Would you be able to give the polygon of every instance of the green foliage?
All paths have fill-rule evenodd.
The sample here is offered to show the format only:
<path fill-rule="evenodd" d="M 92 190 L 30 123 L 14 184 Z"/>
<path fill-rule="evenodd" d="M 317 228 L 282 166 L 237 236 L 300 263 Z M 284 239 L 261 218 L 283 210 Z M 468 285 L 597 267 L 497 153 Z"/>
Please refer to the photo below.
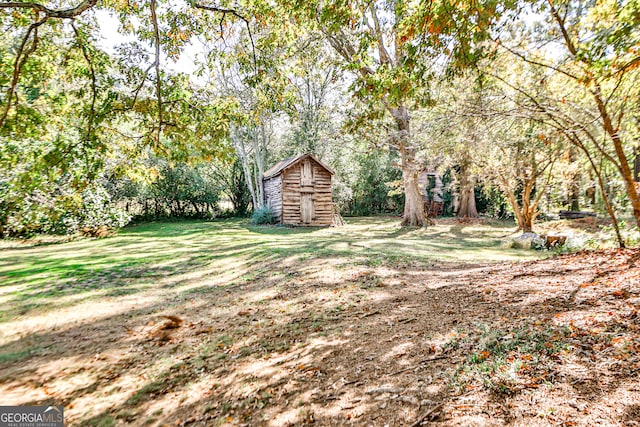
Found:
<path fill-rule="evenodd" d="M 497 218 L 504 219 L 512 217 L 512 215 L 509 211 L 508 203 L 503 193 L 497 188 L 487 183 L 480 185 L 475 188 L 476 204 L 479 213 L 492 218 Z"/>
<path fill-rule="evenodd" d="M 231 164 L 220 164 L 212 166 L 206 169 L 216 180 L 221 187 L 221 191 L 231 202 L 233 206 L 232 210 L 228 212 L 223 212 L 222 215 L 240 217 L 245 217 L 249 211 L 249 206 L 252 202 L 252 198 L 250 194 L 240 160 L 236 158 Z"/>
<path fill-rule="evenodd" d="M 141 219 L 174 218 L 198 218 L 209 219 L 214 217 L 218 212 L 218 203 L 220 199 L 221 187 L 215 175 L 210 173 L 206 164 L 202 164 L 193 166 L 186 163 L 177 163 L 173 165 L 162 159 L 153 159 L 151 169 L 157 173 L 157 178 L 149 183 L 132 181 L 128 178 L 111 178 L 110 190 L 120 203 L 136 206 L 136 218 Z"/>
<path fill-rule="evenodd" d="M 269 206 L 265 206 L 255 210 L 252 216 L 252 224 L 257 225 L 269 225 L 277 223 L 277 218 L 272 210 Z"/>
<path fill-rule="evenodd" d="M 0 219 L 0 231 L 2 237 L 30 237 L 38 233 L 59 234 L 71 234 L 81 231 L 96 230 L 100 228 L 115 229 L 122 227 L 129 223 L 131 216 L 113 204 L 110 196 L 106 189 L 98 183 L 92 185 L 79 192 L 72 190 L 67 182 L 62 181 L 46 187 L 47 191 L 42 188 L 33 189 L 30 193 L 24 193 L 19 190 L 9 189 L 0 195 L 0 204 L 3 208 Z M 8 188 L 6 180 L 3 187 Z"/>
<path fill-rule="evenodd" d="M 80 208 L 75 214 L 66 210 L 57 223 L 63 226 L 58 230 L 60 234 L 66 234 L 80 230 L 96 230 L 102 227 L 106 227 L 110 229 L 115 229 L 122 228 L 130 222 L 131 216 L 126 212 L 112 203 L 111 197 L 106 189 L 101 186 L 95 186 L 82 191 L 82 203 Z"/>
<path fill-rule="evenodd" d="M 377 151 L 373 150 L 357 156 L 353 160 L 357 165 L 358 169 L 355 180 L 352 184 L 352 196 L 343 211 L 347 215 L 357 216 L 381 214 L 400 214 L 403 204 L 403 197 L 402 190 L 398 191 L 398 187 L 401 183 L 401 172 L 392 166 L 392 162 L 397 160 L 397 154 L 391 152 Z"/>
<path fill-rule="evenodd" d="M 453 199 L 454 201 L 454 192 L 458 191 L 458 189 L 454 188 L 454 183 L 452 175 L 454 171 L 451 169 L 447 169 L 439 176 L 442 183 L 442 194 L 439 195 L 442 200 L 442 209 L 441 216 L 453 216 L 454 212 Z M 436 184 L 435 176 L 429 175 L 425 190 L 427 196 L 427 200 L 431 201 L 434 200 Z"/>
<path fill-rule="evenodd" d="M 511 168 L 524 175 L 561 153 L 550 148 L 563 138 L 562 128 L 586 141 L 606 179 L 614 210 L 622 212 L 629 206 L 629 182 L 614 177 L 624 162 L 614 156 L 630 158 L 638 137 L 638 2 L 534 2 L 517 6 L 535 12 L 536 25 L 523 24 L 523 31 L 504 16 L 517 9 L 514 1 L 460 2 L 441 0 L 426 3 L 401 1 L 267 2 L 260 0 L 232 4 L 224 1 L 217 6 L 235 8 L 232 14 L 195 7 L 194 2 L 158 7 L 157 16 L 148 13 L 155 3 L 106 0 L 99 7 L 116 15 L 128 40 L 109 53 L 100 48 L 99 27 L 91 14 L 82 14 L 67 21 L 52 16 L 30 33 L 27 29 L 45 14 L 21 2 L 0 11 L 4 31 L 0 36 L 0 113 L 7 112 L 0 122 L 0 235 L 28 235 L 37 232 L 68 232 L 87 224 L 121 224 L 126 218 L 101 208 L 118 202 L 137 204 L 145 216 L 212 216 L 222 193 L 233 203 L 235 214 L 244 215 L 248 209 L 247 185 L 256 187 L 263 164 L 276 153 L 312 151 L 337 166 L 335 193 L 348 214 L 398 213 L 403 202 L 401 176 L 393 153 L 343 155 L 346 150 L 360 148 L 359 142 L 336 148 L 354 135 L 337 135 L 343 99 L 361 103 L 349 129 L 374 136 L 371 146 L 405 153 L 421 144 L 432 146 L 438 132 L 428 126 L 419 132 L 412 126 L 419 108 L 435 106 L 435 77 L 449 77 L 466 67 L 487 69 L 497 80 L 473 71 L 474 87 L 487 89 L 501 79 L 509 89 L 491 92 L 482 105 L 498 99 L 498 108 L 448 111 L 449 147 L 433 149 L 426 158 L 437 163 L 439 158 L 460 151 L 475 159 L 490 157 L 496 166 L 492 177 L 523 188 L 523 177 L 509 172 Z M 197 83 L 190 74 L 171 70 L 166 59 L 177 60 L 196 37 L 204 39 L 211 49 L 198 58 Z M 505 66 L 487 41 L 500 25 L 509 26 L 499 44 L 527 54 L 527 66 Z M 623 139 L 615 153 L 604 141 L 599 110 L 584 100 L 599 93 L 614 122 L 612 135 Z M 165 158 L 171 165 L 156 165 L 159 178 L 152 184 L 121 178 L 133 175 L 149 153 Z M 493 189 L 477 194 L 479 209 L 497 217 L 505 215 L 504 199 Z M 556 99 L 557 120 L 550 126 L 544 123 L 549 117 L 520 117 L 540 109 L 527 99 L 526 92 L 541 101 Z M 341 79 L 339 70 L 351 71 L 351 98 L 327 91 Z M 530 41 L 553 40 L 559 50 L 565 42 L 566 55 L 550 55 L 546 48 L 535 49 Z M 562 40 L 552 10 L 559 12 L 573 45 Z M 286 113 L 292 122 L 287 141 L 274 141 L 284 133 L 279 127 Z M 238 165 L 225 170 L 233 151 L 245 161 L 245 171 Z M 530 185 L 530 197 L 543 193 L 542 175 Z M 194 165 L 203 160 L 221 165 L 220 172 Z M 464 128 L 475 117 L 494 126 Z M 468 79 L 453 90 L 452 98 L 459 98 Z M 450 213 L 451 193 L 445 192 L 445 212 Z M 108 187 L 111 202 L 101 195 L 101 187 Z M 478 135 L 489 140 L 489 149 L 484 150 Z M 520 202 L 524 192 L 508 188 Z M 333 53 L 329 53 L 320 39 L 328 41 Z M 85 211 L 91 205 L 96 210 L 95 217 Z M 13 70 L 20 69 L 14 86 Z M 262 132 L 262 142 L 251 139 Z M 475 101 L 468 97 L 459 106 Z M 405 116 L 404 126 L 395 126 Z"/>

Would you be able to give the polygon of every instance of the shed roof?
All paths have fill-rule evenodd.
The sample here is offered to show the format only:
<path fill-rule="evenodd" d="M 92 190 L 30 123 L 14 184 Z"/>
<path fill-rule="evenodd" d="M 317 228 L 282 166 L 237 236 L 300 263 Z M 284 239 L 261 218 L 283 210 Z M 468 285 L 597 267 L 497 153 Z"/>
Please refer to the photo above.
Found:
<path fill-rule="evenodd" d="M 325 164 L 309 153 L 305 153 L 295 157 L 291 157 L 280 161 L 264 173 L 263 178 L 267 179 L 278 175 L 288 168 L 292 166 L 307 157 L 312 159 L 329 172 L 329 173 L 334 174 L 333 170 Z"/>

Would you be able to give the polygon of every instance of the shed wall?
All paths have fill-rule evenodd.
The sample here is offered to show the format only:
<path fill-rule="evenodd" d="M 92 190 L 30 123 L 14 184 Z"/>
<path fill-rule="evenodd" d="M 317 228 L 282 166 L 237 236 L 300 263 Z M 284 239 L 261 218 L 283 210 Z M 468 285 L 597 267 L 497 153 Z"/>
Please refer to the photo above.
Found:
<path fill-rule="evenodd" d="M 284 224 L 296 225 L 327 226 L 332 224 L 333 218 L 331 181 L 332 177 L 331 173 L 311 159 L 306 159 L 282 172 L 282 220 Z M 304 162 L 310 162 L 311 175 L 310 180 L 308 175 L 309 167 L 305 170 Z M 311 206 L 311 215 L 306 209 Z M 303 218 L 307 218 L 308 223 L 303 222 Z"/>
<path fill-rule="evenodd" d="M 282 200 L 282 175 L 277 175 L 264 181 L 264 187 L 265 201 L 266 205 L 270 207 L 274 214 L 277 218 L 278 222 L 282 222 L 283 217 Z"/>

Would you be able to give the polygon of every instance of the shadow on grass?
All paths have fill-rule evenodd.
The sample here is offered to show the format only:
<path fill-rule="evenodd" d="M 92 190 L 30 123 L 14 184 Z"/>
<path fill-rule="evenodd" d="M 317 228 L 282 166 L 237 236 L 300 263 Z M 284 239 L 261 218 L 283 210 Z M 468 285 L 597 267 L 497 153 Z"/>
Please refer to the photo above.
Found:
<path fill-rule="evenodd" d="M 416 390 L 416 384 L 427 383 L 445 366 L 437 361 L 405 377 L 393 374 L 404 367 L 420 366 L 418 360 L 430 358 L 429 341 L 418 339 L 422 334 L 441 335 L 454 330 L 473 330 L 475 323 L 461 323 L 459 318 L 440 315 L 435 319 L 416 318 L 407 323 L 407 314 L 397 309 L 416 300 L 414 290 L 397 289 L 391 294 L 379 289 L 362 290 L 378 293 L 385 297 L 350 310 L 337 306 L 321 309 L 318 305 L 289 313 L 287 322 L 258 327 L 269 316 L 269 308 L 257 309 L 252 316 L 237 319 L 231 331 L 226 331 L 222 338 L 212 339 L 212 346 L 204 347 L 198 355 L 168 368 L 141 387 L 126 401 L 85 420 L 82 424 L 95 425 L 102 420 L 112 418 L 138 424 L 153 420 L 171 424 L 186 420 L 208 423 L 235 423 L 277 425 L 290 424 L 303 425 L 312 420 L 321 425 L 344 424 L 349 419 L 347 410 L 358 407 L 358 424 L 366 425 L 376 420 L 391 421 L 402 408 L 391 405 L 382 410 L 375 394 L 367 396 L 363 391 L 387 387 L 392 390 Z M 437 301 L 447 301 L 447 295 L 455 291 L 461 306 L 482 304 L 484 299 L 481 293 L 454 285 L 436 289 L 425 289 L 420 312 L 444 313 L 445 307 Z M 201 386 L 205 382 L 208 395 L 179 406 L 166 408 L 149 417 L 145 411 L 155 398 Z M 507 403 L 525 389 L 505 390 L 498 384 L 490 391 L 490 400 L 502 408 L 500 419 L 507 421 L 516 417 Z M 437 403 L 449 403 L 454 396 L 448 382 L 437 382 L 438 387 L 425 387 L 413 392 L 419 399 Z M 546 347 L 549 337 L 544 335 L 532 343 L 523 337 L 524 354 L 555 354 L 553 350 Z M 592 403 L 604 399 L 620 387 L 622 380 L 616 380 L 586 396 Z M 487 324 L 487 333 L 504 326 L 499 318 L 513 312 L 513 307 L 505 306 L 495 312 Z M 303 290 L 281 293 L 269 299 L 269 304 L 304 299 Z M 255 338 L 239 348 L 234 348 L 233 343 L 241 339 L 234 331 L 252 330 Z M 557 383 L 563 381 L 555 368 L 544 371 L 548 382 Z M 379 338 L 371 342 L 362 341 L 364 331 L 377 331 Z M 481 352 L 478 344 L 470 341 L 471 349 L 461 348 L 459 354 L 468 356 L 469 351 Z M 624 415 L 628 419 L 636 413 L 637 407 L 631 406 Z M 519 332 L 507 329 L 501 332 L 507 336 Z M 575 390 L 580 393 L 580 384 L 571 380 Z M 385 332 L 389 324 L 395 325 L 392 332 Z M 535 330 L 533 323 L 521 330 Z M 398 351 L 406 346 L 412 348 L 410 352 Z M 325 363 L 331 359 L 330 369 Z"/>
<path fill-rule="evenodd" d="M 240 227 L 250 232 L 265 235 L 304 235 L 327 229 L 329 227 L 308 227 L 300 226 L 298 227 L 282 225 L 252 225 L 248 223 L 243 225 Z"/>
<path fill-rule="evenodd" d="M 492 331 L 500 331 L 500 339 L 522 330 L 535 330 L 539 318 L 551 318 L 564 311 L 585 309 L 575 305 L 557 306 L 554 299 L 565 298 L 571 289 L 558 288 L 558 295 L 542 299 L 524 312 L 519 300 L 488 301 L 485 287 L 470 284 L 481 276 L 481 267 L 413 264 L 396 269 L 395 260 L 389 261 L 390 276 L 380 274 L 375 261 L 346 279 L 336 275 L 316 284 L 314 274 L 333 268 L 328 264 L 317 265 L 288 259 L 318 252 L 334 242 L 291 243 L 281 255 L 265 244 L 246 254 L 243 242 L 234 247 L 244 255 L 245 267 L 234 276 L 239 280 L 224 287 L 196 286 L 162 296 L 159 300 L 135 309 L 23 337 L 0 347 L 0 354 L 14 355 L 3 363 L 0 388 L 42 388 L 69 373 L 60 372 L 70 366 L 56 361 L 69 359 L 91 374 L 89 381 L 49 397 L 19 403 L 34 405 L 96 402 L 102 408 L 94 411 L 91 405 L 77 412 L 72 424 L 92 425 L 165 423 L 171 425 L 198 422 L 205 425 L 223 424 L 276 425 L 315 423 L 322 425 L 413 423 L 426 408 L 412 402 L 432 402 L 424 405 L 448 404 L 456 397 L 446 373 L 458 364 L 469 363 L 469 355 L 484 352 L 482 345 Z M 168 311 L 181 314 L 185 320 L 168 341 L 149 340 L 145 333 L 150 319 Z M 469 334 L 467 339 L 444 355 L 452 359 L 432 360 L 434 342 L 459 330 Z M 523 391 L 517 388 L 509 393 L 492 393 L 489 400 L 503 408 L 502 422 L 514 416 L 506 402 Z M 614 393 L 626 377 L 622 376 L 588 396 L 595 403 Z M 384 408 L 376 398 L 383 393 L 369 391 L 386 387 L 395 390 L 393 394 L 408 397 L 406 401 L 386 399 Z M 402 273 L 412 282 L 406 285 L 387 285 L 389 278 Z M 192 273 L 210 260 L 201 254 L 184 272 Z M 579 387 L 556 376 L 545 379 L 553 384 L 562 383 L 579 391 Z M 353 259 L 353 251 L 327 250 L 349 261 Z M 512 265 L 493 270 L 509 278 Z M 113 359 L 101 360 L 95 353 L 110 354 Z M 634 415 L 638 407 L 630 407 L 623 417 Z M 478 323 L 486 324 L 486 329 L 476 333 Z M 517 328 L 505 324 L 505 319 L 516 322 Z M 245 273 L 251 276 L 243 282 L 239 281 Z M 177 277 L 174 286 L 182 286 Z"/>
<path fill-rule="evenodd" d="M 23 260 L 24 268 L 5 272 L 1 287 L 19 287 L 3 294 L 6 300 L 0 321 L 5 321 L 17 315 L 23 315 L 35 309 L 41 311 L 74 305 L 88 299 L 100 299 L 106 296 L 115 296 L 130 295 L 142 290 L 160 280 L 170 280 L 174 277 L 200 271 L 212 263 L 217 261 L 241 257 L 252 263 L 259 262 L 268 254 L 259 249 L 264 242 L 230 245 L 222 249 L 211 251 L 209 244 L 204 243 L 193 246 L 192 250 L 179 257 L 171 256 L 172 249 L 170 245 L 159 246 L 152 250 L 145 250 L 145 257 L 105 262 L 105 257 L 80 255 L 70 259 L 64 256 L 47 260 L 34 259 L 28 263 Z"/>
<path fill-rule="evenodd" d="M 249 269 L 271 256 L 305 258 L 349 258 L 356 262 L 361 258 L 365 264 L 389 265 L 414 261 L 428 265 L 441 256 L 455 258 L 457 251 L 496 251 L 499 241 L 482 234 L 455 232 L 463 236 L 452 241 L 449 229 L 412 229 L 399 227 L 395 219 L 381 218 L 351 219 L 351 226 L 332 229 L 320 228 L 252 227 L 239 220 L 226 220 L 215 222 L 183 221 L 167 223 L 147 223 L 125 229 L 119 236 L 105 239 L 73 242 L 53 248 L 45 247 L 16 252 L 6 251 L 0 265 L 0 296 L 5 298 L 5 312 L 0 321 L 5 321 L 18 314 L 24 314 L 35 309 L 44 310 L 67 304 L 65 297 L 73 297 L 72 305 L 81 301 L 83 293 L 89 298 L 108 296 L 132 295 L 157 280 L 169 277 L 190 274 L 198 276 L 199 271 L 215 265 L 219 270 L 227 260 L 236 260 Z"/>

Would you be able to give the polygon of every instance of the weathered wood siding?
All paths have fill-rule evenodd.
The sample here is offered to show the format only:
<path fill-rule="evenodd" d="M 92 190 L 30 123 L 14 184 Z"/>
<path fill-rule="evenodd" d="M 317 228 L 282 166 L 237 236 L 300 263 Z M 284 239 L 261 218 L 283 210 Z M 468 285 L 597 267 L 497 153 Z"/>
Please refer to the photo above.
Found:
<path fill-rule="evenodd" d="M 264 181 L 264 186 L 265 204 L 271 208 L 278 220 L 278 222 L 282 222 L 282 175 L 278 175 Z"/>
<path fill-rule="evenodd" d="M 307 158 L 283 171 L 282 175 L 282 223 L 292 225 L 325 226 L 331 225 L 333 220 L 332 203 L 331 173 L 312 159 Z"/>

